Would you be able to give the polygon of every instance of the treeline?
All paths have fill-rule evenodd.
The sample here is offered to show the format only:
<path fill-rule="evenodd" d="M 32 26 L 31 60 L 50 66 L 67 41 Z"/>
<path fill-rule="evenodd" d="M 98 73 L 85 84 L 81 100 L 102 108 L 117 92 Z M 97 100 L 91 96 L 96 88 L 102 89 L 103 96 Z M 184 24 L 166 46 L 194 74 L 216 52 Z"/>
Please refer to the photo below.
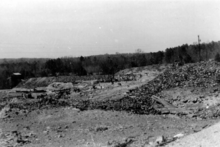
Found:
<path fill-rule="evenodd" d="M 153 52 L 149 53 L 144 53 L 139 49 L 134 53 L 122 54 L 118 53 L 110 55 L 106 54 L 104 55 L 100 55 L 84 57 L 66 57 L 54 59 L 24 59 L 26 58 L 15 60 L 16 59 L 10 60 L 4 59 L 0 60 L 0 89 L 9 88 L 8 79 L 12 73 L 18 72 L 22 74 L 24 78 L 36 77 L 45 76 L 73 75 L 84 76 L 82 75 L 104 74 L 104 75 L 109 74 L 113 75 L 118 71 L 126 68 L 137 67 L 155 64 L 179 62 L 185 64 L 183 63 L 188 63 L 202 61 L 211 59 L 219 57 L 220 49 L 220 41 L 217 42 L 205 43 L 202 44 L 190 45 L 185 44 L 177 47 L 169 48 L 164 51 Z"/>

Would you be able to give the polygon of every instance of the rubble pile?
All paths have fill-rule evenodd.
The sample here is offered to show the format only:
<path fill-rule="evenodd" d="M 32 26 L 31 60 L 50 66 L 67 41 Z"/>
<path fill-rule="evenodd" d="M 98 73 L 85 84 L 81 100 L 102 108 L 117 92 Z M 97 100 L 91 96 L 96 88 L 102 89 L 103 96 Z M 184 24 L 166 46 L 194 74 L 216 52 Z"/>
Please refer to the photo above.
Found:
<path fill-rule="evenodd" d="M 126 75 L 123 74 L 121 75 L 117 75 L 115 78 L 116 81 L 133 81 L 137 79 L 138 77 L 137 75 L 133 74 L 124 74 Z M 139 75 L 140 78 L 141 75 Z"/>
<path fill-rule="evenodd" d="M 151 81 L 144 85 L 135 89 L 132 89 L 128 91 L 125 97 L 119 100 L 110 100 L 102 102 L 90 102 L 90 108 L 96 108 L 108 110 L 119 110 L 130 111 L 141 114 L 160 113 L 154 106 L 155 105 L 155 101 L 152 97 L 163 90 L 176 87 L 207 87 L 211 86 L 212 87 L 216 86 L 219 83 L 216 79 L 216 75 L 220 74 L 220 63 L 213 61 L 209 61 L 207 62 L 203 62 L 188 64 L 180 67 L 168 69 L 164 72 Z M 162 100 L 156 101 L 163 104 Z M 174 111 L 180 111 L 175 109 Z"/>
<path fill-rule="evenodd" d="M 134 113 L 139 114 L 158 114 L 159 112 L 152 107 L 152 101 L 148 99 L 136 99 L 128 97 L 125 97 L 119 100 L 115 100 L 97 101 L 91 101 L 85 100 L 80 103 L 76 103 L 78 104 L 73 106 L 81 110 L 95 109 L 110 110 L 121 111 L 125 111 Z"/>
<path fill-rule="evenodd" d="M 212 61 L 208 61 L 210 62 L 204 62 L 189 64 L 187 64 L 181 67 L 166 70 L 165 72 L 161 74 L 153 80 L 149 82 L 141 87 L 133 90 L 129 92 L 129 96 L 141 97 L 141 95 L 145 94 L 149 95 L 153 95 L 161 91 L 162 90 L 177 87 L 203 87 L 214 86 L 218 83 L 217 82 L 215 78 L 216 75 L 220 74 L 220 63 Z"/>
<path fill-rule="evenodd" d="M 36 142 L 37 138 L 36 134 L 32 132 L 28 131 L 30 132 L 21 133 L 20 131 L 12 131 L 8 133 L 3 133 L 1 129 L 0 136 L 0 146 L 9 147 L 10 145 L 10 147 L 14 146 L 12 147 L 22 146 L 26 145 L 32 142 Z"/>
<path fill-rule="evenodd" d="M 40 100 L 32 104 L 33 107 L 31 108 L 38 107 L 36 108 L 49 107 L 47 106 L 52 107 L 67 106 L 69 106 L 69 103 L 64 99 L 60 99 L 58 95 L 55 95 L 55 97 L 52 97 L 47 95 L 43 97 L 39 99 Z"/>
<path fill-rule="evenodd" d="M 183 66 L 176 69 L 169 69 L 164 72 L 151 81 L 144 85 L 138 88 L 129 91 L 128 94 L 129 97 L 141 97 L 145 98 L 145 96 L 150 97 L 163 90 L 176 87 L 202 87 L 215 86 L 217 83 L 215 77 L 219 72 L 220 74 L 220 63 L 214 62 L 215 61 L 210 61 L 208 62 L 204 62 L 189 64 L 187 64 Z"/>
<path fill-rule="evenodd" d="M 65 106 L 69 106 L 69 104 L 68 100 L 73 89 L 73 84 L 71 83 L 54 82 L 46 87 L 40 87 L 33 89 L 19 88 L 15 88 L 10 91 L 4 99 L 7 99 L 2 107 L 6 108 L 3 106 L 8 105 L 12 108 L 15 108 L 21 110 L 26 110 L 30 111 L 35 109 L 39 109 L 45 107 L 54 107 Z M 4 115 L 2 114 L 0 114 L 0 115 Z"/>

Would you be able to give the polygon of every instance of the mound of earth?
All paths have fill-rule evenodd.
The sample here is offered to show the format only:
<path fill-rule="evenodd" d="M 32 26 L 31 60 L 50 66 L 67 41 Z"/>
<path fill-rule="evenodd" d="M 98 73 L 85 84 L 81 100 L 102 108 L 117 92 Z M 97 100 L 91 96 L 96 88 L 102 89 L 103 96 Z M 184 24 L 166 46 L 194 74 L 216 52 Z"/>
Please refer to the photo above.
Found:
<path fill-rule="evenodd" d="M 219 85 L 216 79 L 216 75 L 220 74 L 220 63 L 213 61 L 207 61 L 209 62 L 204 62 L 188 64 L 180 67 L 168 69 L 146 84 L 143 85 L 134 89 L 130 89 L 124 97 L 120 99 L 115 100 L 111 100 L 100 102 L 90 102 L 92 101 L 85 102 L 87 107 L 91 109 L 117 110 L 122 111 L 122 110 L 129 111 L 141 114 L 153 114 L 168 113 L 172 112 L 181 114 L 184 113 L 188 114 L 193 113 L 183 109 L 179 109 L 179 108 L 171 105 L 165 100 L 163 98 L 153 97 L 160 92 L 167 89 L 178 87 L 182 88 L 193 87 L 204 87 L 202 88 L 211 87 L 218 87 Z M 161 105 L 166 109 L 160 109 Z M 159 103 L 159 106 L 156 104 Z"/>

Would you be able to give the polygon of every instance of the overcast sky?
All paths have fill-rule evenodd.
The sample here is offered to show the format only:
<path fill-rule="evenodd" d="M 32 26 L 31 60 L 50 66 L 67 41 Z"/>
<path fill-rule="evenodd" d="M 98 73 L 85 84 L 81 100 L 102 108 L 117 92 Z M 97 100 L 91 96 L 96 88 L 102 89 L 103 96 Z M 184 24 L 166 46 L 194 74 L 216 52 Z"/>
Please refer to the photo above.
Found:
<path fill-rule="evenodd" d="M 178 46 L 186 43 L 191 44 L 197 41 L 197 36 L 200 35 L 202 42 L 220 41 L 220 0 L 0 0 L 0 58 L 40 57 L 86 56 L 106 53 L 111 54 L 118 52 L 121 53 L 132 53 L 139 48 L 146 52 L 152 52 L 166 49 L 166 48 Z"/>

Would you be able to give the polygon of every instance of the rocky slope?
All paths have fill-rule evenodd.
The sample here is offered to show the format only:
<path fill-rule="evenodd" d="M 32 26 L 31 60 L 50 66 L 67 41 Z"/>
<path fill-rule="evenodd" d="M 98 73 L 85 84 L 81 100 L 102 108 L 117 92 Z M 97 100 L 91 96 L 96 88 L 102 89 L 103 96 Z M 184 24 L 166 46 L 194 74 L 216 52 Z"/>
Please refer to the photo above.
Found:
<path fill-rule="evenodd" d="M 166 111 L 170 111 L 169 107 L 173 107 L 167 103 L 165 99 L 161 98 L 154 98 L 151 96 L 155 96 L 161 91 L 177 87 L 182 88 L 186 88 L 195 87 L 193 88 L 202 87 L 204 88 L 211 87 L 216 91 L 218 91 L 218 87 L 219 85 L 216 76 L 218 76 L 220 72 L 220 63 L 213 61 L 205 62 L 187 64 L 180 67 L 172 68 L 168 69 L 146 84 L 143 85 L 134 89 L 130 89 L 124 97 L 118 100 L 111 100 L 102 102 L 94 103 L 89 104 L 92 109 L 97 109 L 97 108 L 101 109 L 110 110 L 122 110 L 129 111 L 141 114 L 159 114 L 164 112 L 163 109 L 158 109 L 155 107 L 160 107 L 160 105 L 167 107 Z M 182 111 L 179 109 L 174 109 L 177 111 Z M 159 103 L 159 106 L 154 103 Z"/>

